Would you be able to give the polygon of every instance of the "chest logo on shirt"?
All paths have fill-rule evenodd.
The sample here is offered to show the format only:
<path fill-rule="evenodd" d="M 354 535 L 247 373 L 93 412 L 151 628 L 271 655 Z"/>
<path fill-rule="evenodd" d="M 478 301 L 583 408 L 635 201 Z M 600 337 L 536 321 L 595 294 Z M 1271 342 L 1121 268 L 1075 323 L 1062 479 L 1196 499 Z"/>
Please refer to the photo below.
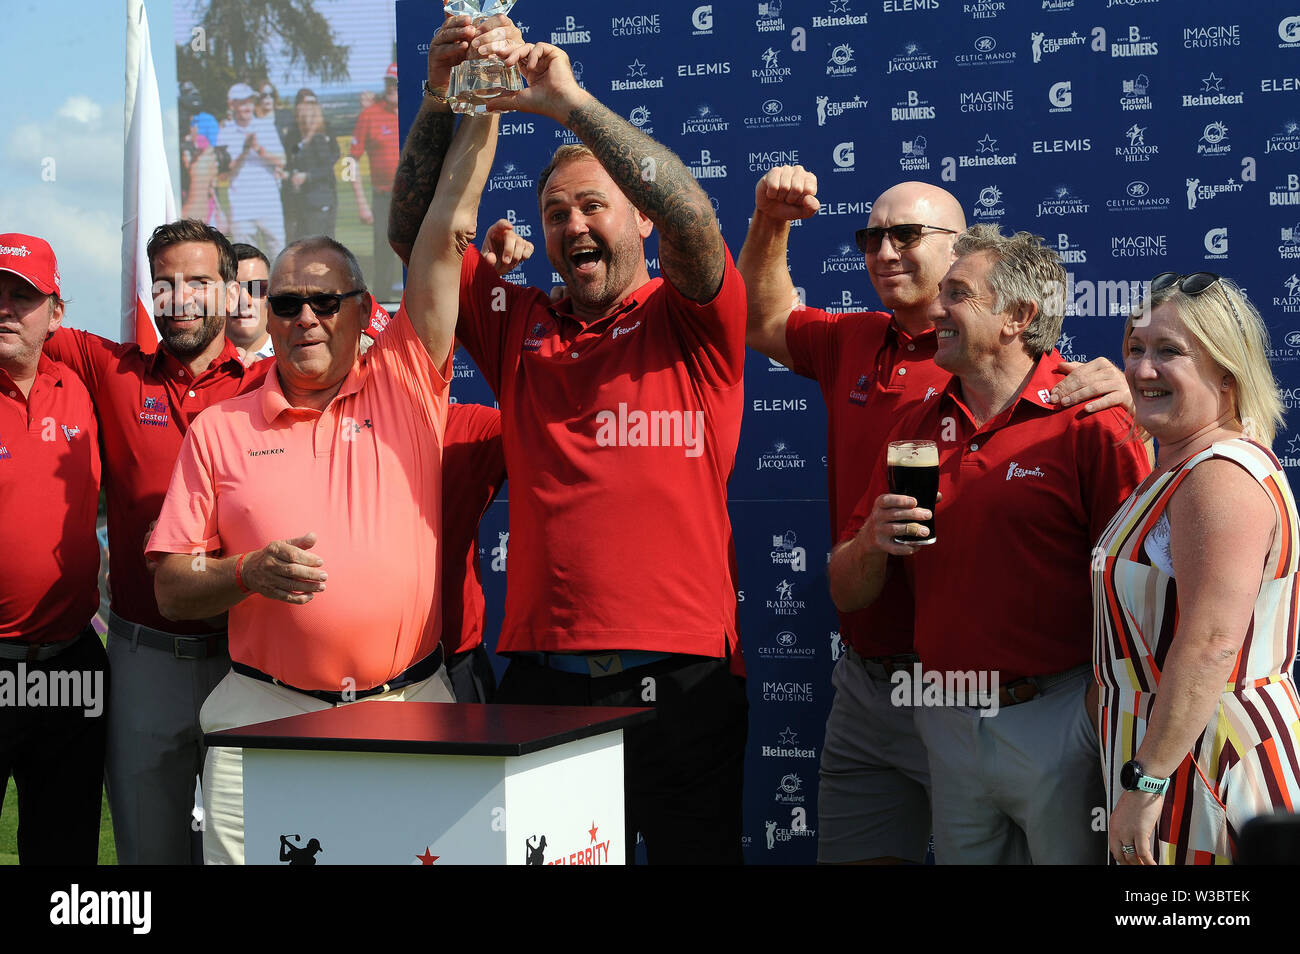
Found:
<path fill-rule="evenodd" d="M 523 343 L 523 350 L 531 352 L 537 352 L 542 346 L 547 330 L 545 323 L 539 321 L 535 323 L 528 335 L 525 336 Z"/>
<path fill-rule="evenodd" d="M 939 394 L 939 392 L 934 386 L 929 386 L 923 398 L 922 403 L 928 402 L 931 397 Z"/>
<path fill-rule="evenodd" d="M 81 432 L 79 426 L 60 425 L 66 440 L 70 443 L 74 437 L 78 436 Z"/>
<path fill-rule="evenodd" d="M 266 449 L 248 449 L 246 452 L 249 457 L 253 458 L 276 455 L 282 455 L 286 452 L 284 448 L 268 448 Z"/>
<path fill-rule="evenodd" d="M 631 333 L 641 327 L 642 321 L 638 320 L 635 324 L 613 328 L 611 335 L 611 340 L 617 340 L 622 335 Z"/>
<path fill-rule="evenodd" d="M 1046 473 L 1039 467 L 1028 468 L 1021 466 L 1017 461 L 1011 461 L 1008 467 L 1005 480 L 1009 481 L 1014 478 L 1037 477 L 1045 477 Z"/>
<path fill-rule="evenodd" d="M 373 424 L 371 419 L 356 419 L 349 417 L 345 417 L 342 422 L 342 440 L 346 442 L 355 441 L 357 437 L 363 429 L 373 429 Z"/>
<path fill-rule="evenodd" d="M 143 399 L 143 410 L 139 411 L 138 420 L 143 425 L 161 427 L 169 427 L 168 409 L 166 399 L 162 397 L 150 396 Z"/>
<path fill-rule="evenodd" d="M 874 385 L 877 374 L 873 373 L 860 375 L 849 393 L 849 402 L 862 407 L 869 400 L 869 390 Z"/>
<path fill-rule="evenodd" d="M 0 460 L 6 460 L 11 458 L 11 454 L 4 442 L 2 437 L 0 437 Z"/>
<path fill-rule="evenodd" d="M 704 450 L 704 411 L 663 410 L 647 411 L 636 409 L 629 410 L 626 403 L 620 401 L 617 410 L 603 410 L 596 413 L 595 420 L 597 425 L 596 444 L 602 447 L 682 447 L 687 458 L 700 457 Z"/>

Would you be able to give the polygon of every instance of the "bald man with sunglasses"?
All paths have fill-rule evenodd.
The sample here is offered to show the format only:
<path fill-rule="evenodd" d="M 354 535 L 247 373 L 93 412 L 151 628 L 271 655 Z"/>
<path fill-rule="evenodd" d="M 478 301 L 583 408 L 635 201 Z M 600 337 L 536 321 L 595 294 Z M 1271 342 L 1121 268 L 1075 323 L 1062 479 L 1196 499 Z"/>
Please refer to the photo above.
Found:
<path fill-rule="evenodd" d="M 923 182 L 905 182 L 889 188 L 875 200 L 868 222 L 854 236 L 884 311 L 834 314 L 802 304 L 786 263 L 790 224 L 818 213 L 817 176 L 798 165 L 770 169 L 757 183 L 755 209 L 737 264 L 748 291 L 747 346 L 819 383 L 828 411 L 828 495 L 832 540 L 837 540 L 867 487 L 897 415 L 943 390 L 950 376 L 934 364 L 936 302 L 940 280 L 953 262 L 953 242 L 967 226 L 959 201 L 946 190 Z M 911 710 L 890 704 L 891 675 L 917 662 L 912 643 L 912 601 L 902 574 L 896 572 L 872 607 L 839 616 L 844 651 L 831 677 L 835 690 L 820 766 L 818 862 L 826 863 L 892 863 L 924 861 L 931 832 L 927 754 L 915 730 Z M 1128 401 L 1123 375 L 1103 358 L 1084 365 L 1061 364 L 1068 375 L 1053 391 L 1053 398 L 1069 405 L 1087 401 L 1090 412 Z"/>
<path fill-rule="evenodd" d="M 160 558 L 154 585 L 160 609 L 179 620 L 229 612 L 231 672 L 211 693 L 199 716 L 205 733 L 363 700 L 454 702 L 439 643 L 441 634 L 442 456 L 462 255 L 475 233 L 477 209 L 495 143 L 497 118 L 465 117 L 452 144 L 440 187 L 416 238 L 403 305 L 364 356 L 358 344 L 370 318 L 370 298 L 354 255 L 334 240 L 320 236 L 291 244 L 271 268 L 268 323 L 276 360 L 262 387 L 220 405 L 196 420 L 183 445 L 149 550 Z M 224 747 L 209 751 L 204 769 L 204 856 L 207 863 L 243 863 L 242 754 Z"/>

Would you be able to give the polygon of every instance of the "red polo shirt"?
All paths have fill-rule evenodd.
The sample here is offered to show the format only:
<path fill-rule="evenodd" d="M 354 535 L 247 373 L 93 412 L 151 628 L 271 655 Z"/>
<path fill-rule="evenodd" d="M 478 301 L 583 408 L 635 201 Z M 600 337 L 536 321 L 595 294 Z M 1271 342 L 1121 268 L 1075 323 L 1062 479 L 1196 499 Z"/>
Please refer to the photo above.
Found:
<path fill-rule="evenodd" d="M 361 111 L 355 124 L 350 152 L 353 157 L 360 158 L 363 153 L 369 152 L 371 186 L 377 191 L 391 193 L 400 152 L 397 111 L 389 108 L 383 101 L 377 101 Z"/>
<path fill-rule="evenodd" d="M 838 538 L 845 522 L 867 489 L 872 472 L 900 412 L 945 386 L 950 376 L 932 362 L 937 342 L 933 330 L 911 338 L 884 312 L 833 314 L 808 307 L 792 311 L 786 326 L 786 342 L 796 373 L 817 380 L 828 411 L 828 483 L 832 539 Z M 890 574 L 881 597 L 873 605 L 855 613 L 840 614 L 841 637 L 864 657 L 878 657 L 912 651 L 912 603 L 903 572 Z"/>
<path fill-rule="evenodd" d="M 37 376 L 26 399 L 5 371 L 0 370 L 0 578 L 0 638 L 34 644 L 71 639 L 87 624 L 98 606 L 99 545 L 95 533 L 101 470 L 94 409 L 85 387 L 72 371 L 42 355 L 37 364 Z"/>
<path fill-rule="evenodd" d="M 726 644 L 736 647 L 736 593 L 725 485 L 732 471 L 743 409 L 745 301 L 743 282 L 728 255 L 719 294 L 703 305 L 690 301 L 660 278 L 637 288 L 614 314 L 587 324 L 572 316 L 567 299 L 552 307 L 545 292 L 504 283 L 471 247 L 462 270 L 458 336 L 499 398 L 510 481 L 510 537 L 505 617 L 498 651 L 595 651 L 633 649 L 722 657 Z"/>
<path fill-rule="evenodd" d="M 483 641 L 485 602 L 482 590 L 478 542 L 479 522 L 506 479 L 505 459 L 501 436 L 501 416 L 498 410 L 479 404 L 449 404 L 443 447 L 443 577 L 442 584 L 443 618 L 442 643 L 446 657 L 473 649 Z"/>
<path fill-rule="evenodd" d="M 915 597 L 915 646 L 926 668 L 944 671 L 999 670 L 1002 681 L 1061 672 L 1090 660 L 1092 612 L 1089 575 L 1092 546 L 1122 502 L 1150 470 L 1144 444 L 1126 439 L 1130 429 L 1128 414 L 1116 408 L 1086 415 L 1080 406 L 1065 408 L 1049 403 L 1049 391 L 1060 379 L 1053 370 L 1062 357 L 1055 351 L 1041 358 L 1020 397 L 1007 409 L 978 428 L 964 403 L 959 379 L 901 419 L 889 439 L 928 438 L 939 443 L 941 500 L 935 514 L 937 542 L 904 560 Z M 840 538 L 846 540 L 859 530 L 887 483 L 883 450 L 868 488 Z"/>
<path fill-rule="evenodd" d="M 168 632 L 199 635 L 212 629 L 198 621 L 169 621 L 158 612 L 151 573 L 145 566 L 143 549 L 149 526 L 158 516 L 184 436 L 194 416 L 209 406 L 259 385 L 275 359 L 263 360 L 245 369 L 233 344 L 227 340 L 221 353 L 197 379 L 163 347 L 147 353 L 134 343 L 118 344 L 88 332 L 62 328 L 45 344 L 45 354 L 68 365 L 83 381 L 97 410 L 105 473 L 110 561 L 109 582 L 112 610 L 124 619 Z"/>

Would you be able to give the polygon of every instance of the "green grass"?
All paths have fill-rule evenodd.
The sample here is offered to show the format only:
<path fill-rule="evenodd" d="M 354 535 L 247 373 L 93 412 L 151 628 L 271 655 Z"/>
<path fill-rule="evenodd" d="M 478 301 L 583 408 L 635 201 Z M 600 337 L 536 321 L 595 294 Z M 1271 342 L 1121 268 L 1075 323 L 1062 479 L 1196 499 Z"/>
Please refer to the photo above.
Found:
<path fill-rule="evenodd" d="M 18 803 L 17 793 L 11 777 L 5 781 L 7 786 L 3 811 L 0 815 L 0 865 L 18 865 L 17 847 Z M 102 800 L 98 860 L 98 865 L 116 865 L 117 859 L 107 796 L 105 793 Z"/>

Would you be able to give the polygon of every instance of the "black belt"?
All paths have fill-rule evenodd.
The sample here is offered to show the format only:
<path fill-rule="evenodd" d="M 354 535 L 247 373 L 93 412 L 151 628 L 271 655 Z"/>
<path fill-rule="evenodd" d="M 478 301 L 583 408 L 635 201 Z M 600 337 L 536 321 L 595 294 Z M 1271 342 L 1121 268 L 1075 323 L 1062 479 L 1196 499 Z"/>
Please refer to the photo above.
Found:
<path fill-rule="evenodd" d="M 203 659 L 228 653 L 228 639 L 226 631 L 215 632 L 209 635 L 191 636 L 173 634 L 128 621 L 110 611 L 108 625 L 109 632 L 121 638 L 153 648 L 171 652 L 175 658 L 192 660 Z"/>
<path fill-rule="evenodd" d="M 89 624 L 79 635 L 68 640 L 39 643 L 25 643 L 12 639 L 0 640 L 0 659 L 14 660 L 30 662 L 42 661 L 52 658 L 69 649 L 81 639 L 88 636 L 98 638 L 93 629 Z"/>
<path fill-rule="evenodd" d="M 914 653 L 907 653 L 878 657 L 863 657 L 850 646 L 845 649 L 850 659 L 861 665 L 871 675 L 878 679 L 889 681 L 894 672 L 901 671 L 912 673 L 914 664 L 919 663 L 919 656 Z"/>
<path fill-rule="evenodd" d="M 368 697 L 395 690 L 428 678 L 436 673 L 443 663 L 443 650 L 440 644 L 432 653 L 408 668 L 383 685 L 363 690 L 334 691 L 302 689 L 285 683 L 266 673 L 241 663 L 232 661 L 231 668 L 236 673 L 307 695 L 332 705 L 339 705 L 345 702 L 359 701 Z"/>

